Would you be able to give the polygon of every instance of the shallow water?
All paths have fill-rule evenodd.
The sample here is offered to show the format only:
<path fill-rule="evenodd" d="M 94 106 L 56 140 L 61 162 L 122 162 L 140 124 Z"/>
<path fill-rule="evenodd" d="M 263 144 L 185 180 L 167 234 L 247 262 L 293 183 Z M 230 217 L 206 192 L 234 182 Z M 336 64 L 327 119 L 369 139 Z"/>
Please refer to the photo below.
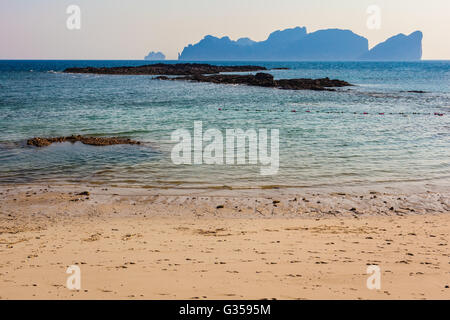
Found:
<path fill-rule="evenodd" d="M 326 77 L 342 79 L 356 85 L 337 92 L 289 91 L 266 88 L 153 80 L 153 76 L 80 75 L 60 73 L 65 67 L 139 65 L 149 63 L 141 61 L 0 61 L 0 183 L 57 181 L 62 182 L 87 182 L 156 187 L 219 187 L 322 186 L 342 184 L 352 185 L 407 181 L 430 181 L 447 183 L 450 179 L 450 61 L 397 63 L 345 62 L 223 62 L 215 64 L 254 64 L 269 67 L 288 67 L 292 69 L 269 71 L 277 78 L 309 78 Z M 228 128 L 254 129 L 263 128 L 280 130 L 280 167 L 277 175 L 260 176 L 260 166 L 174 165 L 171 160 L 171 132 L 180 128 L 193 129 L 194 121 L 202 121 L 204 129 L 216 128 L 224 132 Z M 25 139 L 37 136 L 60 136 L 72 134 L 127 137 L 146 142 L 141 146 L 118 146 L 98 147 L 66 143 L 43 148 L 26 147 Z M 411 93 L 410 90 L 421 90 L 427 93 Z"/>

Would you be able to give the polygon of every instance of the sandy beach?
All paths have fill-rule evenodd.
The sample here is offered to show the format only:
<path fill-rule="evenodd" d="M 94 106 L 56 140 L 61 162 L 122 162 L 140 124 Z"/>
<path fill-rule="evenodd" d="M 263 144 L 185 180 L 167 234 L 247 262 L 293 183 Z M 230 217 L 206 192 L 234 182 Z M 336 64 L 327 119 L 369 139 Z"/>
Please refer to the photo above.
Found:
<path fill-rule="evenodd" d="M 163 314 L 165 318 L 277 318 L 284 313 L 301 317 L 309 306 L 316 317 L 325 311 L 362 316 L 387 311 L 358 301 L 359 313 L 353 306 L 355 300 L 412 300 L 416 308 L 405 305 L 396 308 L 403 318 L 419 309 L 418 300 L 450 301 L 450 63 L 449 21 L 450 1 L 344 1 L 180 1 L 27 1 L 1 0 L 0 9 L 0 117 L 0 301 L 10 305 L 14 314 L 47 315 L 50 309 L 43 300 L 62 301 L 62 314 L 89 313 L 85 308 L 72 306 L 78 300 L 113 300 L 113 305 L 95 308 L 104 317 L 104 310 L 129 317 L 137 304 L 143 307 L 145 315 Z M 17 308 L 15 300 L 31 300 L 32 308 Z M 330 308 L 316 307 L 319 300 L 332 300 Z M 123 307 L 117 301 L 140 300 Z M 349 309 L 340 300 L 353 303 Z M 47 309 L 39 313 L 37 305 Z"/>
<path fill-rule="evenodd" d="M 448 245 L 450 230 L 450 193 L 444 188 L 429 186 L 408 189 L 378 188 L 339 189 L 338 193 L 322 190 L 169 190 L 70 185 L 23 185 L 0 187 L 0 299 L 324 299 L 450 299 L 450 251 Z M 66 288 L 67 268 L 72 265 L 80 266 L 81 273 L 81 289 L 73 291 Z M 381 290 L 369 290 L 366 285 L 368 265 L 379 265 L 381 272 Z"/>

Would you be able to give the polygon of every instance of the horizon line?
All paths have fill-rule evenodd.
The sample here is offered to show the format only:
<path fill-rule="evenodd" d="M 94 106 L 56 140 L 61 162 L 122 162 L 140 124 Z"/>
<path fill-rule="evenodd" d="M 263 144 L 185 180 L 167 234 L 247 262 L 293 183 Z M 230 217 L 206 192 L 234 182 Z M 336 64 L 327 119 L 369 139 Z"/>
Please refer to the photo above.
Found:
<path fill-rule="evenodd" d="M 205 62 L 377 62 L 381 63 L 386 62 L 416 62 L 439 61 L 450 61 L 450 58 L 446 59 L 432 59 L 410 60 L 241 60 L 237 59 L 221 60 L 177 60 L 173 59 L 159 60 L 131 59 L 72 59 L 68 58 L 60 59 L 44 58 L 46 59 L 9 58 L 0 58 L 0 61 L 133 61 L 156 62 L 161 62 L 159 63 L 168 62 L 192 63 Z"/>

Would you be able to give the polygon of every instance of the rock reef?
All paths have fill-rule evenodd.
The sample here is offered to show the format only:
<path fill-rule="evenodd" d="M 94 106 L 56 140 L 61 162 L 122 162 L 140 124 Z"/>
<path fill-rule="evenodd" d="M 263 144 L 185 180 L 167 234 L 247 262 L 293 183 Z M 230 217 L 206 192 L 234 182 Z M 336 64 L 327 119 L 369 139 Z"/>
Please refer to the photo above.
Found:
<path fill-rule="evenodd" d="M 199 82 L 204 82 L 220 84 L 234 84 L 254 86 L 275 88 L 287 90 L 307 90 L 330 91 L 335 91 L 331 88 L 339 87 L 352 86 L 350 83 L 340 80 L 333 80 L 328 78 L 314 79 L 286 79 L 274 80 L 274 78 L 271 74 L 265 73 L 258 73 L 255 75 L 226 75 L 222 74 L 214 75 L 196 75 L 172 78 L 165 76 L 160 76 L 155 79 L 164 80 L 179 80 Z"/>
<path fill-rule="evenodd" d="M 158 64 L 154 64 L 132 67 L 128 66 L 116 67 L 107 68 L 109 67 L 96 68 L 92 67 L 80 68 L 68 68 L 63 71 L 65 73 L 97 74 L 120 75 L 187 75 L 210 74 L 216 74 L 222 72 L 249 72 L 267 70 L 265 67 L 248 65 L 246 66 L 218 66 L 207 64 L 186 63 L 176 64 L 166 64 L 160 63 Z"/>
<path fill-rule="evenodd" d="M 139 145 L 141 144 L 141 142 L 117 137 L 88 137 L 79 135 L 73 136 L 63 137 L 45 138 L 37 137 L 27 140 L 27 145 L 38 147 L 43 147 L 51 145 L 53 143 L 72 142 L 70 143 L 80 142 L 84 144 L 96 146 L 105 146 L 122 144 Z"/>
<path fill-rule="evenodd" d="M 91 67 L 83 68 L 69 68 L 63 71 L 66 73 L 81 73 L 96 74 L 119 75 L 160 75 L 155 79 L 164 80 L 179 80 L 199 82 L 205 82 L 221 84 L 235 84 L 276 88 L 288 90 L 323 90 L 334 91 L 330 88 L 338 87 L 351 86 L 350 83 L 340 80 L 332 80 L 328 78 L 316 79 L 285 79 L 275 80 L 271 74 L 266 73 L 248 74 L 244 75 L 236 74 L 221 74 L 228 72 L 251 72 L 267 70 L 265 67 L 248 65 L 242 66 L 218 66 L 207 64 L 184 63 L 180 64 L 164 64 L 160 63 L 156 64 L 134 67 L 118 67 L 106 68 L 108 67 L 96 68 Z M 289 68 L 279 68 L 276 70 L 285 70 Z"/>

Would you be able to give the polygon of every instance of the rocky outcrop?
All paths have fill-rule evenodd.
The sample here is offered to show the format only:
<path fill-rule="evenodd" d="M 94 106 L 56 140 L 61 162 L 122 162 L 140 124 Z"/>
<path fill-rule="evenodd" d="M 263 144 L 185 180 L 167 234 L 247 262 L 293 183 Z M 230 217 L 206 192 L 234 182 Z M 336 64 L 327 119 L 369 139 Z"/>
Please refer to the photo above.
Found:
<path fill-rule="evenodd" d="M 207 82 L 221 84 L 238 84 L 254 86 L 277 88 L 291 90 L 333 90 L 329 88 L 348 86 L 352 84 L 339 80 L 330 80 L 329 78 L 317 79 L 287 79 L 275 80 L 271 74 L 265 73 L 250 74 L 246 75 L 232 74 L 222 74 L 228 72 L 251 72 L 263 70 L 268 70 L 264 67 L 247 65 L 248 66 L 218 66 L 207 64 L 195 64 L 187 63 L 185 64 L 157 64 L 135 67 L 91 68 L 93 67 L 81 68 L 68 68 L 63 72 L 70 73 L 81 73 L 131 75 L 162 75 L 155 79 L 164 80 L 179 80 L 199 82 Z M 31 145 L 40 144 L 46 144 L 47 140 L 39 141 L 31 141 Z M 278 68 L 284 70 L 288 68 Z M 177 77 L 167 77 L 169 76 L 179 76 Z M 56 140 L 62 138 L 52 138 Z"/>
<path fill-rule="evenodd" d="M 59 137 L 49 138 L 45 138 L 37 137 L 27 140 L 27 145 L 38 147 L 43 147 L 51 145 L 53 143 L 72 142 L 70 143 L 80 142 L 84 144 L 96 146 L 103 146 L 123 144 L 137 145 L 142 144 L 138 141 L 135 141 L 130 139 L 126 139 L 117 137 L 89 137 L 77 135 L 78 136 Z"/>
<path fill-rule="evenodd" d="M 333 88 L 351 86 L 353 85 L 343 80 L 333 79 L 329 79 L 327 76 L 326 78 L 314 79 L 286 79 L 276 80 L 277 87 L 281 89 L 290 90 L 306 90 L 333 91 L 335 90 L 330 88 Z"/>
<path fill-rule="evenodd" d="M 160 63 L 158 64 L 153 64 L 134 67 L 129 67 L 125 66 L 121 67 L 113 67 L 109 68 L 105 67 L 99 68 L 90 67 L 82 68 L 69 68 L 64 70 L 65 73 L 99 74 L 118 75 L 186 75 L 209 74 L 216 74 L 222 72 L 247 72 L 267 70 L 265 67 L 248 65 L 246 66 L 218 66 L 207 64 L 184 63 L 178 64 L 164 64 Z"/>
<path fill-rule="evenodd" d="M 350 83 L 340 80 L 332 80 L 328 78 L 316 79 L 288 79 L 274 80 L 274 78 L 271 74 L 263 73 L 258 73 L 255 75 L 226 75 L 222 74 L 205 76 L 207 75 L 197 75 L 171 78 L 164 76 L 157 77 L 157 79 L 164 80 L 179 80 L 199 82 L 204 82 L 220 84 L 234 84 L 254 86 L 276 88 L 288 90 L 325 90 L 332 91 L 334 87 L 352 86 Z"/>

